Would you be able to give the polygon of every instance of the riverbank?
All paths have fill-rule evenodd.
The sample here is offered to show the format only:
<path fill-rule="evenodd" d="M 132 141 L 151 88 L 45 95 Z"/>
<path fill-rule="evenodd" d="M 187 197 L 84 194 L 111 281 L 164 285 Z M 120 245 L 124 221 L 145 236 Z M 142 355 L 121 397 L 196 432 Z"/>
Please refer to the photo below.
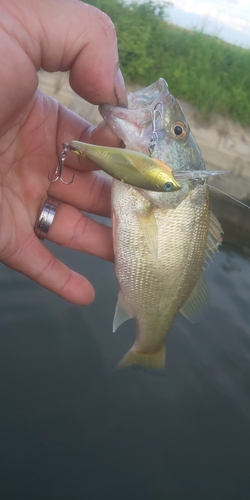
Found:
<path fill-rule="evenodd" d="M 250 205 L 250 128 L 236 123 L 214 114 L 205 119 L 198 113 L 196 108 L 188 103 L 180 101 L 188 120 L 191 129 L 203 154 L 207 169 L 216 170 L 230 170 L 230 174 L 209 179 L 210 185 L 222 190 L 234 197 Z M 211 188 L 211 207 L 221 223 L 224 231 L 224 240 L 237 245 L 250 247 L 250 211 L 246 209 L 227 197 L 216 193 Z M 73 92 L 68 83 L 68 73 L 58 73 L 50 74 L 40 70 L 39 75 L 39 89 L 54 97 L 60 102 L 96 126 L 101 120 L 97 106 L 93 106 L 82 99 Z"/>

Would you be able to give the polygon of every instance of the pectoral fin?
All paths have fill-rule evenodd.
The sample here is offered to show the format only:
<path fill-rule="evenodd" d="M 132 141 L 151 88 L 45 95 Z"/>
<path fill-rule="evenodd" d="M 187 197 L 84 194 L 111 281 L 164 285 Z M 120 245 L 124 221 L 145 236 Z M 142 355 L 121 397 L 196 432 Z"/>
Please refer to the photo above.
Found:
<path fill-rule="evenodd" d="M 204 280 L 202 276 L 201 276 L 198 281 L 190 296 L 180 310 L 180 311 L 190 322 L 195 323 L 199 321 L 207 312 L 210 306 L 209 296 L 207 288 Z"/>
<path fill-rule="evenodd" d="M 140 224 L 150 252 L 154 260 L 157 261 L 158 255 L 158 230 L 155 218 L 152 209 L 151 209 L 145 214 L 141 214 L 137 212 L 136 211 L 136 215 Z"/>
<path fill-rule="evenodd" d="M 209 227 L 208 231 L 207 242 L 205 251 L 204 262 L 204 268 L 205 268 L 212 258 L 214 254 L 218 252 L 218 248 L 219 246 L 222 242 L 222 235 L 223 231 L 219 222 L 212 212 L 210 211 Z"/>
<path fill-rule="evenodd" d="M 113 323 L 113 332 L 115 332 L 121 324 L 128 320 L 132 318 L 131 314 L 127 310 L 123 296 L 121 292 L 119 292 L 118 299 L 115 312 Z"/>

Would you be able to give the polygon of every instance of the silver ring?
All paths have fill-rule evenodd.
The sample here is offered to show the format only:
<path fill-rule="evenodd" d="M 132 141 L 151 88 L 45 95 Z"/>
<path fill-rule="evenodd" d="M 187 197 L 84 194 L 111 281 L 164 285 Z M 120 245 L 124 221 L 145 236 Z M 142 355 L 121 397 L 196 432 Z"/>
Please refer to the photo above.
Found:
<path fill-rule="evenodd" d="M 61 202 L 51 197 L 48 197 L 45 201 L 39 213 L 34 229 L 34 231 L 39 240 L 44 240 L 47 236 L 47 232 L 48 234 L 49 229 L 52 224 L 58 208 Z"/>

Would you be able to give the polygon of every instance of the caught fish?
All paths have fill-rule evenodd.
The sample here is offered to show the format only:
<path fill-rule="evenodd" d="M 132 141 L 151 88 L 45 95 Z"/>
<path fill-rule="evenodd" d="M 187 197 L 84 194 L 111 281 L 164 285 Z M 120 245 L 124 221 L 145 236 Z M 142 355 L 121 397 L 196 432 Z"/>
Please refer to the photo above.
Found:
<path fill-rule="evenodd" d="M 142 153 L 117 148 L 98 146 L 73 140 L 69 146 L 70 150 L 79 155 L 87 158 L 97 164 L 100 168 L 113 177 L 128 184 L 148 190 L 163 192 L 175 191 L 181 187 L 177 180 L 173 177 L 171 168 L 158 159 L 150 157 Z"/>
<path fill-rule="evenodd" d="M 190 180 L 184 177 L 178 180 L 182 189 L 168 193 L 148 191 L 114 180 L 112 190 L 112 220 L 115 255 L 115 268 L 120 290 L 114 318 L 114 331 L 127 319 L 134 318 L 136 322 L 136 336 L 134 344 L 117 366 L 124 367 L 138 365 L 156 370 L 165 368 L 166 351 L 165 344 L 166 337 L 179 311 L 192 322 L 199 320 L 209 308 L 209 297 L 202 273 L 203 268 L 217 251 L 222 239 L 222 229 L 215 216 L 210 212 L 208 187 L 203 180 Z M 201 153 L 192 134 L 182 109 L 174 97 L 170 94 L 165 80 L 161 79 L 146 88 L 132 93 L 128 97 L 128 109 L 114 107 L 107 105 L 100 106 L 100 112 L 107 124 L 124 142 L 127 148 L 147 155 L 150 151 L 153 156 L 169 166 L 174 174 L 180 172 L 204 171 L 205 167 Z"/>

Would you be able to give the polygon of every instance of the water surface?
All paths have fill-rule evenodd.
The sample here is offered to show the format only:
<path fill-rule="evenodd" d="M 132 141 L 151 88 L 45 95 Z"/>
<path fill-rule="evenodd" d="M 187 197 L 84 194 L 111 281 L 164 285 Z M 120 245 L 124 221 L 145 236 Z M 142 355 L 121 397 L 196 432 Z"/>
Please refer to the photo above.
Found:
<path fill-rule="evenodd" d="M 1 445 L 0 482 L 0 500 L 211 500 L 249 500 L 250 494 L 250 256 L 247 251 L 236 252 L 232 247 L 224 246 L 205 272 L 212 303 L 210 312 L 200 323 L 193 325 L 179 314 L 167 339 L 167 370 L 160 376 L 136 369 L 113 371 L 114 366 L 133 343 L 134 325 L 132 320 L 121 326 L 116 334 L 112 334 L 112 322 L 117 294 L 117 286 L 112 265 L 92 257 L 53 246 L 53 251 L 73 268 L 91 279 L 98 294 L 93 305 L 87 308 L 72 305 L 4 266 L 0 266 L 0 367 L 1 373 L 0 396 L 1 406 L 0 421 Z"/>

